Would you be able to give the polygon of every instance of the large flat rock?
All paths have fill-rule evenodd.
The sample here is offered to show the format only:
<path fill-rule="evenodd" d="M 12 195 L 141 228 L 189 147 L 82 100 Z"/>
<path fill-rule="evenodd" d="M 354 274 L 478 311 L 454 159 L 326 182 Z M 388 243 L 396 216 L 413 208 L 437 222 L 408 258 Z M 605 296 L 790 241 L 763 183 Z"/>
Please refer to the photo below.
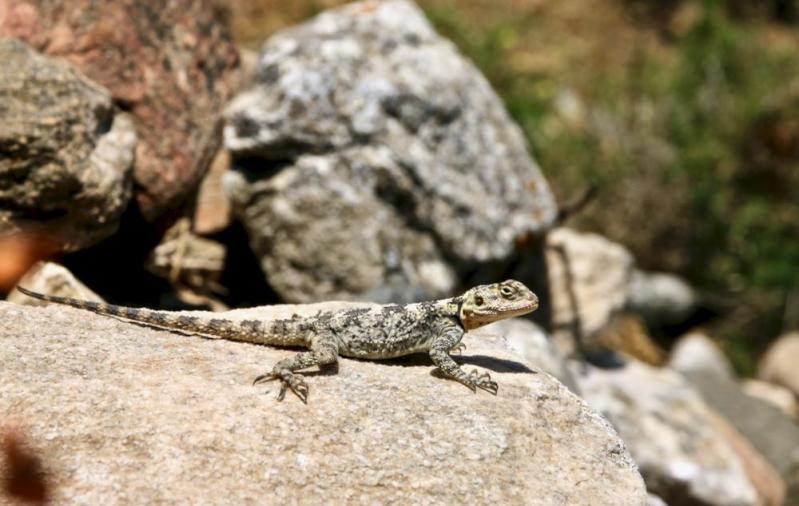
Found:
<path fill-rule="evenodd" d="M 607 422 L 546 373 L 534 373 L 488 328 L 467 338 L 463 362 L 489 370 L 500 385 L 499 396 L 472 392 L 459 384 L 436 377 L 426 356 L 387 362 L 341 360 L 338 370 L 309 375 L 309 405 L 293 397 L 277 403 L 275 386 L 251 386 L 251 379 L 295 351 L 186 336 L 148 328 L 64 307 L 33 308 L 0 302 L 0 364 L 0 410 L 21 426 L 48 473 L 56 502 L 88 504 L 115 503 L 321 503 L 380 504 L 485 503 L 549 505 L 645 505 L 646 494 L 641 477 L 626 448 Z M 265 311 L 273 314 L 297 309 L 285 306 Z"/>

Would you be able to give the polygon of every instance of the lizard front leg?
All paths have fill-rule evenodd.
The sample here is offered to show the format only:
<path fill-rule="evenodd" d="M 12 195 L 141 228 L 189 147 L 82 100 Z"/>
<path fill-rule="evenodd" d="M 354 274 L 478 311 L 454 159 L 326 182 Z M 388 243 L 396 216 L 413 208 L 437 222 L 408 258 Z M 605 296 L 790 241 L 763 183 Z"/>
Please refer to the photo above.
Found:
<path fill-rule="evenodd" d="M 449 353 L 454 348 L 456 348 L 464 333 L 461 328 L 454 324 L 443 328 L 438 338 L 433 341 L 429 354 L 432 360 L 442 373 L 446 376 L 460 382 L 476 392 L 477 388 L 485 390 L 496 395 L 498 390 L 498 384 L 492 381 L 488 372 L 481 373 L 477 370 L 473 370 L 467 373 L 453 360 Z"/>
<path fill-rule="evenodd" d="M 289 388 L 306 404 L 309 391 L 305 380 L 293 372 L 316 365 L 319 366 L 336 362 L 338 358 L 338 343 L 332 338 L 314 338 L 310 347 L 310 351 L 299 353 L 289 358 L 279 361 L 273 368 L 271 372 L 259 376 L 255 379 L 253 384 L 280 379 L 281 387 L 277 397 L 277 401 L 283 401 L 286 392 Z"/>

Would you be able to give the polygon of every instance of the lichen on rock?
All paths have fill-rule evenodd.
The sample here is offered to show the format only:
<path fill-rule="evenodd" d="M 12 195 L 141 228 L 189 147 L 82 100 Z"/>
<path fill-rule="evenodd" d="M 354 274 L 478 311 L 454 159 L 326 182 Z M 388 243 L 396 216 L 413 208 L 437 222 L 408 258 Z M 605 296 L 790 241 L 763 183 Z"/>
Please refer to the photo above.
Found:
<path fill-rule="evenodd" d="M 236 161 L 226 184 L 236 211 L 246 227 L 269 282 L 286 301 L 305 301 L 339 297 L 402 301 L 437 297 L 452 292 L 459 273 L 481 263 L 506 261 L 514 252 L 517 238 L 546 229 L 555 220 L 555 202 L 518 129 L 482 75 L 446 40 L 438 36 L 416 6 L 403 0 L 362 2 L 325 12 L 309 22 L 278 33 L 266 43 L 260 55 L 253 86 L 233 99 L 227 110 L 226 143 Z M 292 251 L 310 251 L 300 265 Z"/>
<path fill-rule="evenodd" d="M 72 251 L 92 245 L 114 233 L 131 193 L 131 174 L 136 138 L 132 122 L 126 114 L 117 113 L 108 91 L 84 76 L 67 62 L 41 55 L 23 43 L 12 39 L 0 40 L 0 102 L 3 110 L 0 127 L 0 234 L 25 233 L 45 236 L 63 251 Z"/>

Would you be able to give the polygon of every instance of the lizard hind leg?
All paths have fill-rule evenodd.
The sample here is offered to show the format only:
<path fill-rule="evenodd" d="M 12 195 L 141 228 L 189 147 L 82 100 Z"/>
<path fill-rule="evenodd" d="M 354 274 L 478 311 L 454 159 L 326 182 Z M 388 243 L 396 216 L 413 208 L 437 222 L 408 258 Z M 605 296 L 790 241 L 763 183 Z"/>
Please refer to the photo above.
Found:
<path fill-rule="evenodd" d="M 285 398 L 285 393 L 289 389 L 306 404 L 309 390 L 304 378 L 294 372 L 315 365 L 319 366 L 336 362 L 338 358 L 338 348 L 336 344 L 325 340 L 314 340 L 310 347 L 310 351 L 298 353 L 293 356 L 278 362 L 270 372 L 259 376 L 254 380 L 253 385 L 277 379 L 281 381 L 281 387 L 277 397 L 278 402 Z"/>

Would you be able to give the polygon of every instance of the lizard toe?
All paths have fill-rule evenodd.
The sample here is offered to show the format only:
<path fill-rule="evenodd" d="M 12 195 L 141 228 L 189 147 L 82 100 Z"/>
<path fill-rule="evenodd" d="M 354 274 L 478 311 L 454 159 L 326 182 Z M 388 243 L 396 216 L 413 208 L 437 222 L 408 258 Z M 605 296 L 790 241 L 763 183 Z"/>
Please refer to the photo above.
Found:
<path fill-rule="evenodd" d="M 289 385 L 289 386 L 294 393 L 306 404 L 309 391 L 307 384 L 304 379 L 300 376 L 293 375 L 286 379 Z"/>
<path fill-rule="evenodd" d="M 294 374 L 288 373 L 280 375 L 281 383 L 281 387 L 276 398 L 279 401 L 284 400 L 287 391 L 290 389 L 302 402 L 307 404 L 307 400 L 309 392 L 309 388 L 303 378 Z"/>
<path fill-rule="evenodd" d="M 494 381 L 487 379 L 483 379 L 478 382 L 477 387 L 490 393 L 497 396 L 498 390 L 498 383 Z"/>
<path fill-rule="evenodd" d="M 470 370 L 468 377 L 468 381 L 475 392 L 477 388 L 487 391 L 497 396 L 498 388 L 498 384 L 494 381 L 491 380 L 490 374 L 486 371 L 481 373 L 477 370 Z"/>
<path fill-rule="evenodd" d="M 253 386 L 260 383 L 264 383 L 276 379 L 278 376 L 272 372 L 264 374 L 263 374 L 256 377 L 253 382 Z"/>

